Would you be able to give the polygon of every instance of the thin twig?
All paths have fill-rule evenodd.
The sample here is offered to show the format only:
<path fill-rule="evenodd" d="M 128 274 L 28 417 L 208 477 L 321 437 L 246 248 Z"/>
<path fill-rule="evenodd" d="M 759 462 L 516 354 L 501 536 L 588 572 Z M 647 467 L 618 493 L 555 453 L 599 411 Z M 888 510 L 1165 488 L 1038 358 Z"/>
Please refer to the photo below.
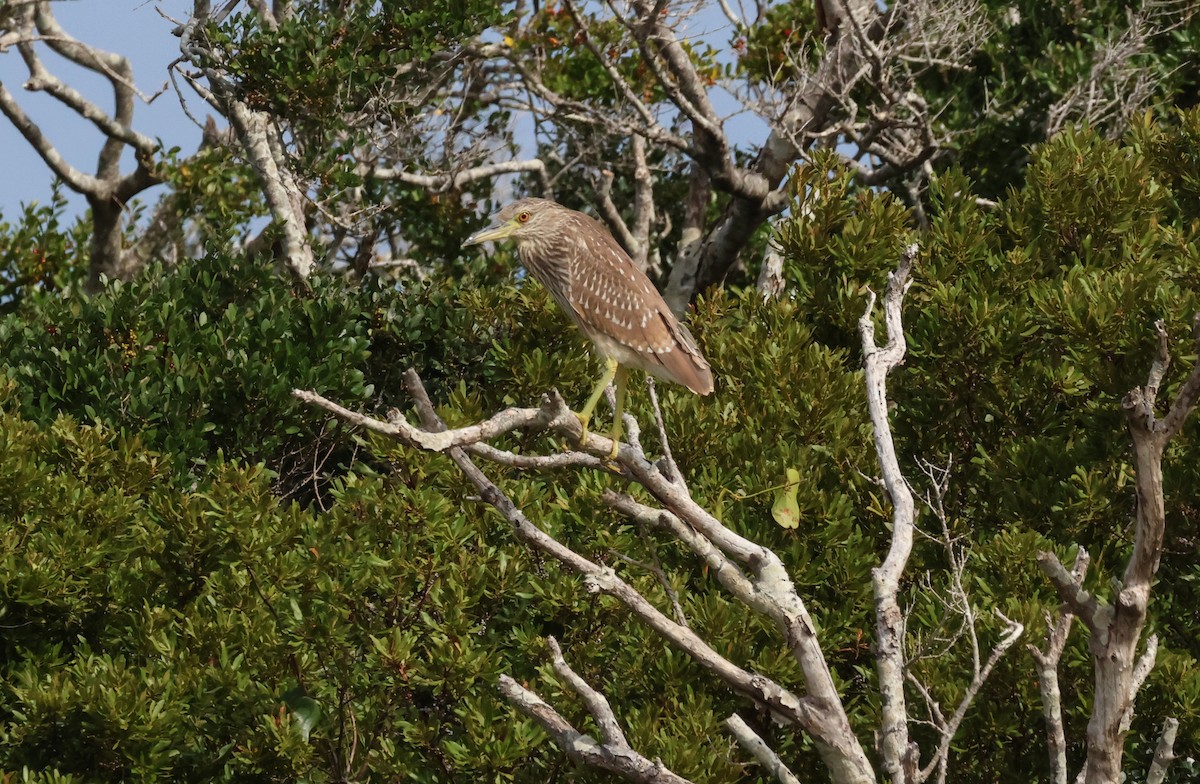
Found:
<path fill-rule="evenodd" d="M 657 392 L 654 378 L 647 373 L 646 384 L 663 453 L 662 461 L 667 469 L 663 472 L 668 479 L 686 488 L 685 481 L 673 457 Z"/>

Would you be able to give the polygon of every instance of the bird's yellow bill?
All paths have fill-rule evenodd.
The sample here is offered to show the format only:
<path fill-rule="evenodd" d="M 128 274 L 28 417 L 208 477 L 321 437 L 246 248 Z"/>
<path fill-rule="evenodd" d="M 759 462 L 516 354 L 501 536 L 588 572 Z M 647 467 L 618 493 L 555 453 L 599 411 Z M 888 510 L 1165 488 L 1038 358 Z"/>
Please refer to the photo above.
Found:
<path fill-rule="evenodd" d="M 519 225 L 515 219 L 503 223 L 499 223 L 489 226 L 474 233 L 464 242 L 464 247 L 482 243 L 489 241 L 502 239 L 508 237 Z"/>

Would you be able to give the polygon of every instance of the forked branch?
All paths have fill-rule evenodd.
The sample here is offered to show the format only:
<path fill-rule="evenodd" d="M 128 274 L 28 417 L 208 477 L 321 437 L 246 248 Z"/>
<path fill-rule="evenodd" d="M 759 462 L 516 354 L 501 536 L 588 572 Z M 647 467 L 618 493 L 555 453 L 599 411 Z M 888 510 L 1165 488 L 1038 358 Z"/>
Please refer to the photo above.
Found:
<path fill-rule="evenodd" d="M 542 726 L 573 761 L 605 770 L 640 784 L 689 784 L 688 780 L 667 769 L 660 760 L 649 760 L 630 746 L 606 698 L 583 679 L 567 664 L 556 640 L 551 636 L 546 640 L 553 656 L 552 665 L 555 672 L 570 689 L 580 696 L 601 732 L 601 741 L 579 731 L 551 706 L 531 690 L 519 684 L 508 675 L 500 675 L 499 690 L 513 706 Z"/>
<path fill-rule="evenodd" d="M 1122 401 L 1134 451 L 1135 490 L 1137 497 L 1133 550 L 1111 601 L 1101 601 L 1082 588 L 1082 568 L 1069 573 L 1052 553 L 1039 553 L 1038 561 L 1064 602 L 1065 610 L 1078 615 L 1089 628 L 1095 680 L 1092 714 L 1087 729 L 1088 760 L 1078 779 L 1093 784 L 1114 784 L 1120 779 L 1124 739 L 1132 718 L 1136 696 L 1154 664 L 1157 651 L 1157 637 L 1150 635 L 1141 654 L 1137 654 L 1145 624 L 1154 578 L 1160 561 L 1165 533 L 1165 511 L 1162 460 L 1167 442 L 1179 431 L 1200 397 L 1200 360 L 1191 369 L 1161 420 L 1156 415 L 1157 395 L 1165 381 L 1170 365 L 1169 340 L 1162 321 L 1155 323 L 1155 353 L 1145 386 L 1132 389 Z M 1052 761 L 1057 783 L 1065 781 L 1065 762 L 1057 751 L 1058 731 L 1051 726 Z M 1193 335 L 1200 340 L 1200 313 L 1193 321 Z M 1052 663 L 1050 656 L 1038 656 L 1039 670 Z"/>
<path fill-rule="evenodd" d="M 135 101 L 141 96 L 133 81 L 132 68 L 126 58 L 79 41 L 60 26 L 51 9 L 50 0 L 30 0 L 11 11 L 8 31 L 0 42 L 0 50 L 15 44 L 30 74 L 24 89 L 42 92 L 94 126 L 103 139 L 94 174 L 89 174 L 68 161 L 41 126 L 26 113 L 17 98 L 0 82 L 0 113 L 4 114 L 56 176 L 70 188 L 86 198 L 91 209 L 92 235 L 87 290 L 97 290 L 103 277 L 129 279 L 137 270 L 138 257 L 124 253 L 122 223 L 126 207 L 132 198 L 162 181 L 153 160 L 158 151 L 158 143 L 133 128 Z M 105 79 L 112 90 L 112 110 L 108 111 L 54 75 L 44 64 L 36 44 L 42 44 L 69 62 Z M 135 167 L 129 173 L 121 173 L 121 159 L 127 148 L 134 152 Z"/>
<path fill-rule="evenodd" d="M 872 291 L 859 325 L 863 351 L 868 408 L 884 487 L 892 503 L 892 535 L 888 553 L 882 564 L 873 570 L 872 579 L 876 612 L 876 661 L 882 705 L 880 748 L 884 768 L 892 782 L 910 782 L 917 777 L 918 751 L 909 739 L 907 709 L 904 691 L 906 667 L 904 652 L 906 629 L 898 598 L 900 581 L 912 549 L 914 530 L 915 505 L 911 490 L 901 471 L 888 419 L 886 381 L 888 374 L 902 363 L 906 349 L 902 320 L 903 297 L 911 284 L 910 273 L 920 247 L 913 243 L 905 249 L 896 270 L 890 273 L 884 297 L 884 317 L 889 341 L 882 348 L 876 345 L 874 323 L 876 296 Z"/>
<path fill-rule="evenodd" d="M 478 490 L 482 500 L 497 509 L 511 525 L 517 538 L 580 574 L 589 590 L 615 597 L 651 628 L 726 683 L 728 687 L 783 722 L 801 727 L 814 738 L 836 782 L 864 782 L 874 780 L 865 756 L 851 730 L 817 642 L 813 626 L 782 563 L 774 553 L 732 532 L 696 503 L 673 471 L 670 477 L 646 458 L 636 440 L 620 445 L 617 460 L 603 467 L 643 486 L 664 506 L 662 513 L 615 495 L 608 499 L 615 507 L 670 530 L 716 565 L 719 579 L 740 599 L 777 622 L 805 674 L 808 694 L 798 695 L 770 679 L 747 670 L 720 655 L 692 629 L 657 608 L 610 567 L 583 557 L 534 524 L 467 455 L 488 446 L 481 440 L 520 428 L 549 430 L 577 441 L 581 434 L 580 424 L 557 394 L 547 395 L 540 409 L 512 409 L 475 426 L 448 431 L 441 422 L 416 373 L 410 370 L 404 377 L 423 424 L 418 428 L 395 412 L 386 423 L 350 411 L 313 393 L 295 391 L 296 397 L 322 407 L 351 422 L 424 449 L 445 452 Z M 607 453 L 611 441 L 591 433 L 583 449 L 600 454 Z"/>
<path fill-rule="evenodd" d="M 1046 617 L 1048 629 L 1045 649 L 1040 649 L 1031 644 L 1027 646 L 1037 665 L 1038 680 L 1047 732 L 1047 742 L 1050 759 L 1052 781 L 1056 784 L 1067 784 L 1068 776 L 1066 753 L 1066 741 L 1062 710 L 1062 697 L 1059 683 L 1058 666 L 1068 638 L 1075 614 L 1070 605 L 1065 605 L 1060 611 L 1057 618 Z M 1067 578 L 1058 578 L 1072 587 L 1082 586 L 1090 560 L 1088 552 L 1081 547 L 1077 552 L 1073 568 Z"/>

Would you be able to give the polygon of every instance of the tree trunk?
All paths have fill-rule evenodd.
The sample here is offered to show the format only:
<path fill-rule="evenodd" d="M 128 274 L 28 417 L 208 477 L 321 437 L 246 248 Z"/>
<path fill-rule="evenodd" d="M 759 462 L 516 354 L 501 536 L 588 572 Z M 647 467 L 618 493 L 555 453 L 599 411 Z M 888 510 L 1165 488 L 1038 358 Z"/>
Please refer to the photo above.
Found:
<path fill-rule="evenodd" d="M 1145 623 L 1152 579 L 1158 567 L 1165 527 L 1165 509 L 1162 480 L 1162 457 L 1167 438 L 1144 420 L 1135 416 L 1129 420 L 1134 447 L 1137 497 L 1136 528 L 1134 549 L 1121 588 L 1111 605 L 1102 610 L 1107 624 L 1093 630 L 1090 647 L 1096 661 L 1094 704 L 1087 731 L 1088 749 L 1085 776 L 1086 784 L 1118 784 L 1121 774 L 1124 738 L 1123 720 L 1131 710 L 1137 688 L 1134 677 L 1137 648 Z"/>
<path fill-rule="evenodd" d="M 88 200 L 92 214 L 93 235 L 90 254 L 86 291 L 90 294 L 96 293 L 102 288 L 101 275 L 111 279 L 120 277 L 123 248 L 123 239 L 121 225 L 123 206 L 112 197 L 102 198 L 89 195 Z"/>

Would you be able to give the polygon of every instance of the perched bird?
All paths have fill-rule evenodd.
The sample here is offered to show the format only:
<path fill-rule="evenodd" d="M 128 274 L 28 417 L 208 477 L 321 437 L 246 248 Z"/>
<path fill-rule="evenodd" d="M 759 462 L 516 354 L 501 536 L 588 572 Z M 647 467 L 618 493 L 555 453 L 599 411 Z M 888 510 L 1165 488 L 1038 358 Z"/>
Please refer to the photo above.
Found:
<path fill-rule="evenodd" d="M 657 290 L 599 221 L 546 199 L 526 198 L 506 206 L 495 217 L 494 224 L 468 237 L 466 245 L 510 238 L 515 241 L 519 257 L 529 273 L 543 285 L 604 358 L 606 368 L 579 416 L 585 442 L 592 413 L 606 387 L 615 380 L 616 396 L 610 457 L 615 457 L 621 432 L 628 369 L 637 368 L 661 379 L 677 383 L 703 396 L 714 390 L 711 369 L 686 327 L 676 319 Z"/>

